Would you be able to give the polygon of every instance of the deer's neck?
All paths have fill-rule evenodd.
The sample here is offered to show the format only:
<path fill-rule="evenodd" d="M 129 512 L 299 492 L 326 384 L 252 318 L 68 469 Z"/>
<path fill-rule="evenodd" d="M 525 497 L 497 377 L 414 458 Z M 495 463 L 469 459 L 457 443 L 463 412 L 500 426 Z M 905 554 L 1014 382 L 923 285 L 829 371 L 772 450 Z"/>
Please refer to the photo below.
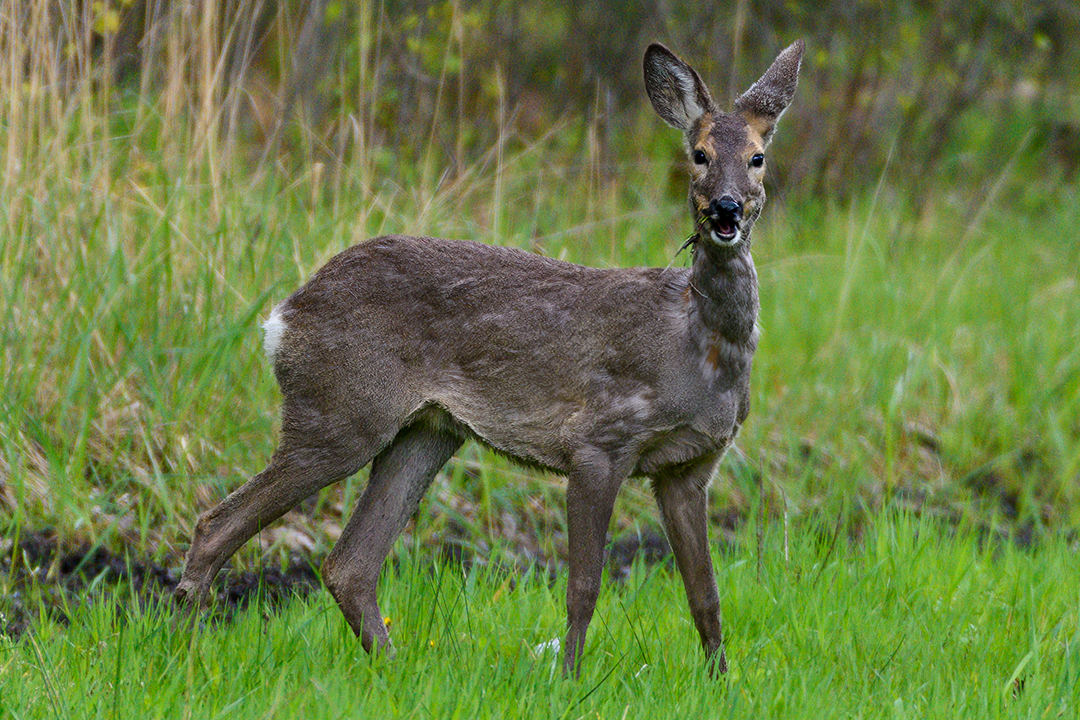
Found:
<path fill-rule="evenodd" d="M 753 344 L 759 304 L 757 275 L 748 248 L 740 249 L 712 248 L 703 243 L 696 249 L 690 277 L 690 287 L 691 301 L 696 307 L 698 319 L 705 330 L 711 334 L 719 335 L 729 342 L 742 345 Z"/>

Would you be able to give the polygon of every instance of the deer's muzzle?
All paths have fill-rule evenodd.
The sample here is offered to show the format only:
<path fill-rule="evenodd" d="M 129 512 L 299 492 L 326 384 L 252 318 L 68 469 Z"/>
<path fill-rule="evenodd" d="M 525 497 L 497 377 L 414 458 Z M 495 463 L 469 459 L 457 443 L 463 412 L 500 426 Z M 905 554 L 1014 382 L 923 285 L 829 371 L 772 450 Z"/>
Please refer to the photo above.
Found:
<path fill-rule="evenodd" d="M 718 244 L 728 246 L 736 244 L 740 239 L 740 225 L 743 215 L 743 207 L 741 202 L 726 194 L 718 200 L 713 200 L 710 204 L 705 219 L 705 224 L 710 232 L 710 238 Z"/>

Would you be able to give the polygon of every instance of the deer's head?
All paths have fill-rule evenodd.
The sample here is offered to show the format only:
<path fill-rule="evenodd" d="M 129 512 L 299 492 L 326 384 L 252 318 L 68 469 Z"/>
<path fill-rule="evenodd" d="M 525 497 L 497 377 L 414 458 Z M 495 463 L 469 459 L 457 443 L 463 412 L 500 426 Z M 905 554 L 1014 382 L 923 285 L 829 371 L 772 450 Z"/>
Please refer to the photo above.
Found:
<path fill-rule="evenodd" d="M 766 163 L 766 149 L 773 136 L 777 122 L 794 95 L 805 44 L 800 39 L 781 52 L 766 73 L 735 101 L 733 112 L 721 112 L 696 71 L 661 44 L 648 46 L 644 59 L 645 86 L 655 110 L 666 123 L 683 131 L 690 167 L 690 185 L 689 200 L 700 242 L 730 249 L 745 243 L 765 200 L 763 181 Z"/>

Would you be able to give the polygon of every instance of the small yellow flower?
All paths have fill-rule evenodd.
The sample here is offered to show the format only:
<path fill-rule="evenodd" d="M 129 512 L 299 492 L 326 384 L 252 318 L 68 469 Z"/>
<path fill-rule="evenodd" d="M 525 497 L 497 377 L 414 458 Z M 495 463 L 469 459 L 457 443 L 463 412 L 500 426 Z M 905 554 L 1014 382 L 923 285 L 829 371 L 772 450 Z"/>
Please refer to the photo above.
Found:
<path fill-rule="evenodd" d="M 390 616 L 385 616 L 383 619 L 384 626 L 388 628 L 392 626 L 392 620 Z"/>

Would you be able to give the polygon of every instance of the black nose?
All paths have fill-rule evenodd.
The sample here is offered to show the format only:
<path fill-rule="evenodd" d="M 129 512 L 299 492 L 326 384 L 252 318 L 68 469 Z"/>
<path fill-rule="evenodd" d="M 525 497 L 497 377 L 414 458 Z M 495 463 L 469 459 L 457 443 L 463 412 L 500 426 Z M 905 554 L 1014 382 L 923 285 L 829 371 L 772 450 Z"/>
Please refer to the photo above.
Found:
<path fill-rule="evenodd" d="M 726 195 L 717 200 L 713 200 L 710 204 L 710 215 L 714 217 L 720 216 L 721 214 L 734 216 L 737 219 L 741 218 L 742 210 L 742 203 L 727 195 Z"/>

